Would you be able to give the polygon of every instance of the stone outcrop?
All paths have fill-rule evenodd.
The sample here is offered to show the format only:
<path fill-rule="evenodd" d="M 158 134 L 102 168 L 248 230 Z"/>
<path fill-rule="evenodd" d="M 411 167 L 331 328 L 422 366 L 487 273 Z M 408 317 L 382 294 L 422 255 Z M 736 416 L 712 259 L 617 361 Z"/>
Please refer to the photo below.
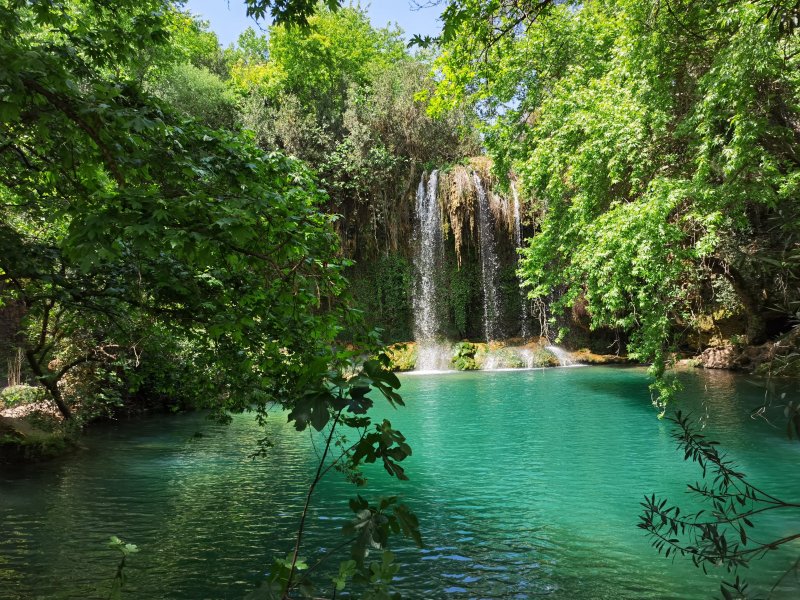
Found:
<path fill-rule="evenodd" d="M 701 367 L 709 369 L 735 369 L 735 363 L 738 353 L 734 347 L 730 346 L 724 347 L 713 347 L 705 349 L 697 358 Z"/>
<path fill-rule="evenodd" d="M 736 347 L 731 345 L 707 348 L 697 358 L 698 366 L 709 369 L 725 369 L 752 372 L 774 367 L 774 371 L 779 372 L 787 363 L 787 358 L 800 350 L 800 328 L 795 328 L 794 330 L 780 339 L 755 346 Z"/>

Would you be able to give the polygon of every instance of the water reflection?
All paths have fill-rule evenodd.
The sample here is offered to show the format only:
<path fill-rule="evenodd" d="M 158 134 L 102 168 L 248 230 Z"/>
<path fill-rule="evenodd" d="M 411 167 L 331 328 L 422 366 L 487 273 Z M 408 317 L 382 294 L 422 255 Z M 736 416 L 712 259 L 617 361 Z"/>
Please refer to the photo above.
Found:
<path fill-rule="evenodd" d="M 713 596 L 718 586 L 685 561 L 660 560 L 636 527 L 640 497 L 653 492 L 684 502 L 686 482 L 697 480 L 699 472 L 676 453 L 668 422 L 656 420 L 643 370 L 589 368 L 540 371 L 460 374 L 402 378 L 408 410 L 379 409 L 408 437 L 415 451 L 406 468 L 412 480 L 405 485 L 389 479 L 378 469 L 370 470 L 365 496 L 400 493 L 420 517 L 427 546 L 422 552 L 401 540 L 396 549 L 403 566 L 397 586 L 411 598 L 503 598 L 547 595 L 556 598 L 677 598 Z M 271 558 L 287 553 L 316 460 L 308 436 L 295 433 L 281 414 L 270 420 L 266 431 L 276 443 L 265 460 L 248 458 L 264 433 L 249 416 L 237 417 L 229 428 L 214 424 L 197 415 L 147 419 L 96 430 L 86 438 L 87 452 L 30 471 L 6 470 L 0 476 L 0 598 L 106 598 L 117 557 L 104 545 L 112 533 L 139 545 L 142 551 L 130 563 L 130 598 L 240 598 L 260 580 Z M 699 371 L 681 374 L 685 388 L 678 406 L 704 418 L 706 427 L 758 484 L 788 498 L 800 496 L 793 474 L 800 450 L 779 431 L 748 414 L 763 401 L 763 390 L 731 374 Z M 312 559 L 341 541 L 338 527 L 349 515 L 345 501 L 357 491 L 336 476 L 322 485 L 312 508 L 306 555 Z M 754 566 L 749 575 L 757 583 L 773 582 L 792 557 L 780 554 Z M 783 531 L 784 522 L 764 522 L 764 536 Z M 788 590 L 773 597 L 795 597 Z"/>

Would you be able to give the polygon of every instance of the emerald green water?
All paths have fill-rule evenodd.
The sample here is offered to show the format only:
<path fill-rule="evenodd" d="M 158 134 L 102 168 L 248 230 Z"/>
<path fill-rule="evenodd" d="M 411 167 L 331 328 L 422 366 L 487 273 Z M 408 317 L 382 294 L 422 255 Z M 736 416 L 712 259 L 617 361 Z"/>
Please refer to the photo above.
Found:
<path fill-rule="evenodd" d="M 396 586 L 408 598 L 707 598 L 718 594 L 718 572 L 706 577 L 687 560 L 660 558 L 636 526 L 641 496 L 654 492 L 691 505 L 685 486 L 700 474 L 676 452 L 668 424 L 657 420 L 649 401 L 646 376 L 640 369 L 586 368 L 402 377 L 407 410 L 383 411 L 408 438 L 415 453 L 405 464 L 411 482 L 397 482 L 376 469 L 362 495 L 399 494 L 419 515 L 427 546 L 420 551 L 399 539 L 395 548 L 403 566 Z M 229 427 L 210 423 L 198 415 L 150 418 L 97 428 L 86 437 L 84 452 L 32 469 L 0 470 L 0 599 L 107 598 L 118 558 L 104 545 L 111 534 L 138 545 L 141 552 L 130 559 L 125 598 L 241 598 L 254 587 L 272 558 L 289 552 L 306 488 L 316 463 L 309 434 L 298 434 L 277 414 L 267 428 L 276 443 L 267 458 L 249 458 L 263 432 L 249 416 L 237 416 Z M 787 440 L 784 431 L 748 417 L 751 409 L 761 402 L 764 390 L 730 374 L 686 373 L 680 407 L 705 417 L 708 429 L 759 487 L 786 499 L 800 500 L 796 471 L 800 444 Z M 339 527 L 349 515 L 345 500 L 357 492 L 333 473 L 315 497 L 305 555 L 311 559 L 340 541 Z M 746 574 L 754 585 L 771 586 L 800 553 L 800 543 L 753 564 Z M 757 539 L 800 531 L 800 513 L 759 522 Z M 772 598 L 797 598 L 796 580 L 791 578 Z"/>

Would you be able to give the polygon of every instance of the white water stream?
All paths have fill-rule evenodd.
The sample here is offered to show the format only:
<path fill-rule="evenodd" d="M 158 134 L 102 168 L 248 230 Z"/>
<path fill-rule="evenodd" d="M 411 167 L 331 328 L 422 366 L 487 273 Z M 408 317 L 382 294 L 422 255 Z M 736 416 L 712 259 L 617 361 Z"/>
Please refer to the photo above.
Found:
<path fill-rule="evenodd" d="M 416 370 L 429 371 L 444 370 L 450 368 L 450 350 L 437 342 L 441 326 L 438 314 L 440 294 L 437 285 L 437 274 L 443 263 L 444 248 L 442 228 L 441 211 L 438 200 L 438 171 L 434 170 L 430 175 L 426 185 L 424 173 L 419 183 L 416 196 L 415 247 L 415 263 L 417 271 L 412 303 L 414 311 L 414 336 L 418 345 L 416 366 Z"/>
<path fill-rule="evenodd" d="M 478 200 L 478 217 L 482 283 L 484 299 L 484 334 L 487 342 L 502 339 L 500 328 L 501 302 L 498 283 L 500 266 L 496 249 L 495 228 L 489 205 L 488 196 L 480 177 L 477 172 L 473 172 L 473 179 L 476 189 Z"/>

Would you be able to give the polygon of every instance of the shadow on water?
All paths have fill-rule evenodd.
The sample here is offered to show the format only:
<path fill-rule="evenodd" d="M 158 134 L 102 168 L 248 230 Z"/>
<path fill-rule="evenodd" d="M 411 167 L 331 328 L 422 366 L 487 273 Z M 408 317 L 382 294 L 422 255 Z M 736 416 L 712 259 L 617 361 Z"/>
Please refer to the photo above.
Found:
<path fill-rule="evenodd" d="M 394 548 L 403 566 L 396 587 L 409 598 L 524 598 L 542 595 L 558 599 L 708 597 L 719 588 L 715 578 L 706 578 L 687 561 L 660 560 L 636 526 L 640 498 L 653 492 L 681 500 L 698 471 L 676 452 L 668 424 L 655 418 L 643 369 L 589 368 L 401 377 L 407 409 L 395 411 L 378 402 L 378 418 L 387 418 L 406 435 L 415 452 L 406 463 L 409 483 L 388 479 L 380 467 L 368 466 L 368 486 L 358 491 L 336 475 L 320 484 L 312 508 L 305 555 L 312 559 L 341 541 L 339 526 L 350 516 L 346 500 L 358 493 L 368 497 L 399 494 L 420 517 L 426 545 L 423 552 L 401 541 Z M 266 433 L 276 442 L 265 459 L 250 458 L 264 432 L 249 415 L 237 416 L 227 428 L 205 420 L 200 414 L 142 419 L 98 428 L 86 436 L 84 453 L 31 470 L 0 471 L 0 598 L 105 599 L 117 558 L 106 546 L 109 535 L 118 535 L 142 549 L 130 562 L 128 595 L 132 598 L 241 598 L 262 578 L 271 558 L 287 553 L 316 459 L 309 435 L 295 433 L 282 414 L 268 420 Z M 794 473 L 800 450 L 766 425 L 751 420 L 746 409 L 760 398 L 760 390 L 742 379 L 695 373 L 685 374 L 685 402 L 706 416 L 707 424 L 754 479 L 779 495 L 800 495 L 785 473 Z M 771 583 L 787 565 L 778 554 L 754 565 L 749 574 L 756 583 Z M 796 597 L 778 593 L 775 600 Z"/>

